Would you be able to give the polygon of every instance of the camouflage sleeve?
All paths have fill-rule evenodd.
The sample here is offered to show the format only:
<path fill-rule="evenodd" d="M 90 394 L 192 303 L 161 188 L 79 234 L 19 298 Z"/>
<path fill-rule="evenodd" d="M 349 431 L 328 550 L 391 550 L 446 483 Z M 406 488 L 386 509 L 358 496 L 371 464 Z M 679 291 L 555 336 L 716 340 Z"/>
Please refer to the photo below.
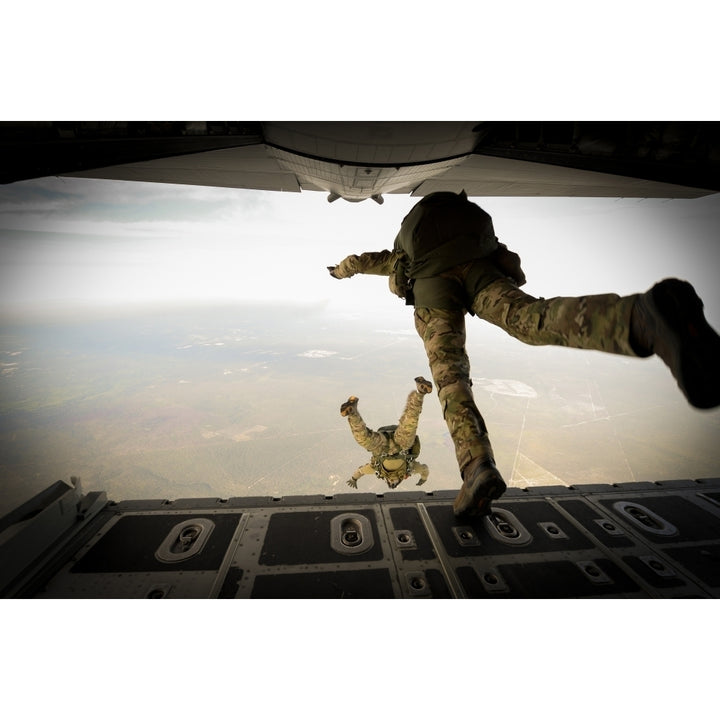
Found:
<path fill-rule="evenodd" d="M 396 252 L 388 250 L 383 250 L 378 252 L 368 252 L 357 255 L 349 255 L 337 265 L 330 269 L 330 273 L 333 277 L 340 278 L 349 278 L 356 274 L 389 275 L 394 265 Z"/>
<path fill-rule="evenodd" d="M 357 481 L 361 476 L 374 473 L 374 469 L 371 463 L 368 463 L 362 466 L 361 466 L 353 473 L 352 478 L 353 480 Z"/>
<path fill-rule="evenodd" d="M 361 476 L 375 472 L 373 467 L 371 463 L 368 463 L 358 468 L 352 475 L 351 479 L 347 481 L 347 485 L 357 490 L 357 481 Z"/>

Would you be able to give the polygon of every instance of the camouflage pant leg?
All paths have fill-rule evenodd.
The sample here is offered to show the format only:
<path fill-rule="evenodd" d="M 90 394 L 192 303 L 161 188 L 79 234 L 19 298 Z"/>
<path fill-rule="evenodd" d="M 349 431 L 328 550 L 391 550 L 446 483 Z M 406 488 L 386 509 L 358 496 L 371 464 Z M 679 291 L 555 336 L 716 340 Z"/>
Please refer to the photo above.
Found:
<path fill-rule="evenodd" d="M 356 410 L 356 413 L 346 416 L 354 438 L 360 446 L 375 455 L 387 453 L 389 444 L 387 437 L 380 433 L 369 429 L 366 425 L 360 414 Z"/>
<path fill-rule="evenodd" d="M 630 317 L 637 295 L 622 297 L 615 294 L 608 294 L 574 297 L 536 298 L 523 292 L 513 281 L 503 278 L 494 281 L 475 296 L 471 309 L 477 316 L 498 326 L 514 337 L 525 343 L 533 345 L 553 345 L 595 350 L 618 354 L 636 356 L 629 342 Z"/>
<path fill-rule="evenodd" d="M 394 433 L 394 442 L 398 445 L 401 450 L 407 450 L 411 448 L 416 437 L 419 418 L 423 405 L 423 395 L 416 391 L 412 391 L 408 396 L 405 407 L 397 428 Z"/>
<path fill-rule="evenodd" d="M 445 420 L 455 447 L 456 458 L 461 471 L 474 457 L 494 458 L 485 423 L 475 403 L 471 387 L 470 364 L 465 348 L 465 327 L 464 312 L 460 310 L 443 310 L 431 308 L 415 308 L 415 328 L 423 341 Z"/>

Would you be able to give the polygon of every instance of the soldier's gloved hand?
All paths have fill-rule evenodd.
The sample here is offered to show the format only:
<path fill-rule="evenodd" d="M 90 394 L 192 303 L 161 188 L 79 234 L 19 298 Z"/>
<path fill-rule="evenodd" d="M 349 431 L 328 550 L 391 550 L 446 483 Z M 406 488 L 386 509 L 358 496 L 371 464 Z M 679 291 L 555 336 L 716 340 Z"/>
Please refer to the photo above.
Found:
<path fill-rule="evenodd" d="M 495 265 L 507 276 L 514 280 L 519 288 L 526 283 L 526 278 L 521 266 L 521 261 L 518 254 L 508 249 L 506 245 L 502 243 L 498 243 L 498 248 L 492 256 Z"/>
<path fill-rule="evenodd" d="M 357 480 L 353 478 L 349 479 L 346 484 L 355 489 L 357 489 Z"/>
<path fill-rule="evenodd" d="M 335 273 L 337 273 L 338 266 L 336 265 L 334 266 L 327 266 L 329 273 L 333 278 L 340 279 L 339 275 Z"/>
<path fill-rule="evenodd" d="M 427 478 L 421 478 L 416 484 L 416 486 L 419 486 L 423 484 L 427 481 Z"/>

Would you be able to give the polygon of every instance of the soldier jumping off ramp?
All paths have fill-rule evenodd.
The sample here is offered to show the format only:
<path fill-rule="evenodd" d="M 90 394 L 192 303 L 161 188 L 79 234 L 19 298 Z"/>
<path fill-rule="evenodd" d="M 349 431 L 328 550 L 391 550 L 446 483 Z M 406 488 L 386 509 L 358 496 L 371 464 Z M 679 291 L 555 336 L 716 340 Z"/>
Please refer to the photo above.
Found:
<path fill-rule="evenodd" d="M 405 479 L 414 474 L 420 474 L 420 480 L 415 484 L 420 485 L 426 482 L 429 472 L 427 465 L 417 462 L 420 446 L 417 429 L 420 414 L 422 410 L 424 396 L 432 391 L 432 383 L 421 377 L 415 378 L 417 390 L 410 393 L 398 425 L 385 426 L 374 432 L 367 427 L 357 408 L 358 398 L 353 395 L 341 405 L 340 414 L 347 418 L 353 436 L 358 443 L 372 454 L 371 461 L 356 470 L 347 484 L 357 490 L 357 480 L 363 475 L 375 473 L 378 477 L 385 480 L 390 488 L 394 489 Z"/>
<path fill-rule="evenodd" d="M 644 293 L 621 297 L 614 293 L 576 297 L 536 298 L 519 289 L 525 282 L 519 256 L 497 240 L 490 215 L 468 199 L 465 193 L 435 192 L 421 199 L 404 218 L 392 249 L 349 256 L 329 269 L 331 277 L 343 279 L 359 273 L 389 276 L 390 290 L 414 307 L 415 328 L 422 339 L 445 418 L 452 438 L 463 484 L 453 506 L 456 516 L 488 514 L 492 500 L 500 497 L 507 487 L 496 466 L 486 425 L 476 405 L 471 388 L 470 366 L 465 347 L 465 313 L 469 313 L 492 323 L 526 344 L 567 346 L 637 357 L 659 356 L 669 368 L 691 406 L 704 409 L 720 406 L 720 338 L 705 320 L 702 302 L 689 283 L 673 278 L 663 280 Z"/>

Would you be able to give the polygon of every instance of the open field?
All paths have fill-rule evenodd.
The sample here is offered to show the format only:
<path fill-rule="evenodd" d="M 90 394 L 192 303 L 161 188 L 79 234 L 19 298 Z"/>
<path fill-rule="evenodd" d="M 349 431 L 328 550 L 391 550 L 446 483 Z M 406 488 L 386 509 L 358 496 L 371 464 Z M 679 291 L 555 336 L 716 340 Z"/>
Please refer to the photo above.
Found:
<path fill-rule="evenodd" d="M 428 375 L 427 361 L 407 310 L 407 328 L 381 318 L 332 318 L 319 307 L 300 312 L 295 308 L 251 306 L 93 320 L 4 327 L 0 341 L 0 474 L 3 513 L 58 479 L 80 476 L 84 490 L 105 490 L 112 499 L 203 496 L 327 494 L 349 491 L 344 481 L 369 457 L 354 441 L 338 407 L 350 394 L 358 395 L 365 420 L 371 428 L 397 422 L 416 375 Z M 687 405 L 669 373 L 657 359 L 640 360 L 555 348 L 529 348 L 469 318 L 468 341 L 476 399 L 488 425 L 499 468 L 512 485 L 573 484 L 718 476 L 720 472 L 720 411 L 698 412 Z M 419 428 L 423 448 L 420 459 L 431 467 L 424 491 L 460 485 L 452 447 L 435 393 L 427 397 Z M 362 491 L 389 492 L 382 480 L 367 475 L 359 482 Z M 400 488 L 411 489 L 416 481 L 410 478 Z"/>

